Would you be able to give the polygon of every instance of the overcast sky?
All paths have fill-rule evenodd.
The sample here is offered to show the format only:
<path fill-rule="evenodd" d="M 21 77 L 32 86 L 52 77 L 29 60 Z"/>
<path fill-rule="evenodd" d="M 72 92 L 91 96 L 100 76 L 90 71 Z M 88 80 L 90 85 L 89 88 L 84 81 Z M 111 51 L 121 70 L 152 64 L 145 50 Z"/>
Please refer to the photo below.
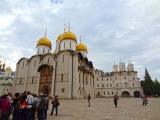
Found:
<path fill-rule="evenodd" d="M 36 53 L 36 44 L 39 39 L 44 36 L 44 32 L 47 27 L 47 38 L 51 39 L 52 45 L 52 53 L 55 48 L 56 39 L 59 34 L 63 33 L 64 29 L 64 24 L 70 22 L 71 27 L 71 31 L 76 34 L 78 43 L 79 43 L 81 34 L 82 38 L 82 42 L 87 45 L 88 49 L 88 59 L 93 62 L 95 68 L 103 70 L 104 72 L 108 72 L 112 71 L 112 66 L 115 60 L 118 65 L 121 56 L 123 62 L 125 62 L 127 67 L 129 57 L 134 66 L 136 71 L 138 71 L 138 77 L 142 80 L 144 76 L 145 66 L 148 70 L 150 75 L 153 79 L 156 78 L 160 79 L 160 0 L 0 0 L 0 56 L 1 54 L 0 60 L 4 61 L 5 60 L 8 67 L 10 62 L 12 69 L 15 70 L 16 64 L 20 58 L 25 57 L 29 58 Z"/>

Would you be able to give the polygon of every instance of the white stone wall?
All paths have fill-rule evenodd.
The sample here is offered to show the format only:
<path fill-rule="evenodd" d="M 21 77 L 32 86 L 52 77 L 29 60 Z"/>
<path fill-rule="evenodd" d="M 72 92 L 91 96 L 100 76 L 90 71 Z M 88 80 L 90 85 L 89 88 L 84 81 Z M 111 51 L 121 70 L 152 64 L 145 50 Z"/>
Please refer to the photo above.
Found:
<path fill-rule="evenodd" d="M 40 54 L 43 55 L 47 53 L 50 53 L 51 50 L 50 47 L 49 47 L 45 45 L 38 45 L 36 48 L 36 54 Z"/>
<path fill-rule="evenodd" d="M 57 57 L 57 63 L 56 78 L 56 89 L 55 93 L 59 95 L 58 96 L 61 98 L 65 98 L 68 97 L 68 93 L 71 89 L 70 87 L 72 86 L 67 84 L 71 83 L 68 81 L 71 81 L 71 77 L 70 70 L 71 72 L 70 65 L 70 61 L 71 63 L 70 59 L 71 57 L 68 52 L 62 51 L 64 52 L 60 52 Z M 67 73 L 67 77 L 69 78 L 65 78 L 64 74 L 65 76 Z M 64 89 L 64 92 L 62 92 L 62 89 Z M 62 79 L 62 74 L 63 76 L 63 82 Z"/>
<path fill-rule="evenodd" d="M 67 49 L 76 51 L 76 41 L 68 39 L 64 40 L 63 39 L 60 43 L 60 51 Z"/>

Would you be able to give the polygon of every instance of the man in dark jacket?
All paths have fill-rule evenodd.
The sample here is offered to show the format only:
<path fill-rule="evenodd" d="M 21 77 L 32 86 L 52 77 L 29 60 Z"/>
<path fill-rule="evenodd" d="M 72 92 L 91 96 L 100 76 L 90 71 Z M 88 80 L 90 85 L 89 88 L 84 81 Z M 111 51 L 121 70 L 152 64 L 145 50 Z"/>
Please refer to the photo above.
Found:
<path fill-rule="evenodd" d="M 39 98 L 37 105 L 38 115 L 38 120 L 44 120 L 44 114 L 43 113 L 45 109 L 45 98 L 43 96 L 45 95 L 42 93 L 40 93 Z"/>

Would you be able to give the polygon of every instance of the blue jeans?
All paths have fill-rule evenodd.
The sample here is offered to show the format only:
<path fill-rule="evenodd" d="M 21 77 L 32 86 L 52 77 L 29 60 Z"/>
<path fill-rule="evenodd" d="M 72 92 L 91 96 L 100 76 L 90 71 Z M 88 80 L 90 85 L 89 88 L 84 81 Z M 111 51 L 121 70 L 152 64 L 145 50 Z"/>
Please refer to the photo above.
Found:
<path fill-rule="evenodd" d="M 52 115 L 55 107 L 56 110 L 56 115 L 58 115 L 58 106 L 54 106 L 53 104 L 51 113 Z"/>
<path fill-rule="evenodd" d="M 90 99 L 88 99 L 88 105 L 90 108 Z"/>
<path fill-rule="evenodd" d="M 30 107 L 27 111 L 27 120 L 31 120 L 31 109 Z"/>

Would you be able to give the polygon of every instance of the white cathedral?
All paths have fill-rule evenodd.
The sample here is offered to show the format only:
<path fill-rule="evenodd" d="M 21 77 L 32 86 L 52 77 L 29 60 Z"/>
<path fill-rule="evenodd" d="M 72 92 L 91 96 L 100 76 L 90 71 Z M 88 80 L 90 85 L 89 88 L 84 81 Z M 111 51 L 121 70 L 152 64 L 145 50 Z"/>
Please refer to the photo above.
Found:
<path fill-rule="evenodd" d="M 12 89 L 12 86 L 14 78 L 15 72 L 13 72 L 11 66 L 10 68 L 10 64 L 7 68 L 5 62 L 2 64 L 2 61 L 0 61 L 0 96 L 4 94 L 8 94 L 8 91 L 9 93 Z"/>
<path fill-rule="evenodd" d="M 46 32 L 44 37 L 39 39 L 36 46 L 36 54 L 29 58 L 24 57 L 20 59 L 16 65 L 16 72 L 14 82 L 12 88 L 12 92 L 19 92 L 30 91 L 37 94 L 42 93 L 49 94 L 47 95 L 51 96 L 58 93 L 59 98 L 77 99 L 86 97 L 86 95 L 90 94 L 92 98 L 99 96 L 109 97 L 115 94 L 121 95 L 126 94 L 130 96 L 134 96 L 134 91 L 138 91 L 140 95 L 143 92 L 141 87 L 140 82 L 136 75 L 138 73 L 134 71 L 133 64 L 130 64 L 129 71 L 126 71 L 125 68 L 124 63 L 121 62 L 119 65 L 119 72 L 118 70 L 118 66 L 116 65 L 113 66 L 113 72 L 109 73 L 105 73 L 100 70 L 94 69 L 92 61 L 89 61 L 87 56 L 88 52 L 87 46 L 80 41 L 77 45 L 77 39 L 75 34 L 70 31 L 70 25 L 67 32 L 65 28 L 63 33 L 59 35 L 56 40 L 56 47 L 53 53 L 52 50 L 52 44 L 50 40 L 46 36 Z M 133 83 L 135 86 L 133 87 L 129 86 Z M 134 80 L 132 79 L 134 75 Z"/>

